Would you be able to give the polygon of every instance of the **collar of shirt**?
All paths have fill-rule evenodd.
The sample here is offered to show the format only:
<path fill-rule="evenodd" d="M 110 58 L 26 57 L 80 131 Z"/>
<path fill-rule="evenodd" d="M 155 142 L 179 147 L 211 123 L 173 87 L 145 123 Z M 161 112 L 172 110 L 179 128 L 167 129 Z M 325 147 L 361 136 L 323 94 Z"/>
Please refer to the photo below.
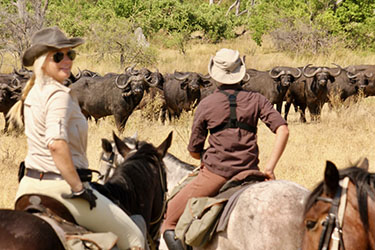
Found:
<path fill-rule="evenodd" d="M 240 84 L 228 85 L 224 84 L 219 86 L 218 87 L 216 91 L 225 90 L 230 90 L 228 89 L 235 90 L 241 90 L 243 89 L 241 85 Z"/>
<path fill-rule="evenodd" d="M 45 75 L 41 78 L 37 78 L 35 81 L 35 83 L 41 85 L 39 86 L 53 85 L 59 89 L 64 91 L 65 92 L 69 93 L 72 90 L 68 87 L 67 87 L 53 79 L 52 77 Z"/>

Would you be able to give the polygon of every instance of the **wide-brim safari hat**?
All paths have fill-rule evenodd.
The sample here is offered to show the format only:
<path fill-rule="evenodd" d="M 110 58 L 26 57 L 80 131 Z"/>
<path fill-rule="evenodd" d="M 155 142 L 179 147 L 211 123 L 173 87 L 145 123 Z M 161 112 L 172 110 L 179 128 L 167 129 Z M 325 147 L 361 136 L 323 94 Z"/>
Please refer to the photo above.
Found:
<path fill-rule="evenodd" d="M 214 57 L 211 57 L 208 67 L 209 74 L 213 79 L 219 83 L 224 84 L 235 84 L 240 82 L 244 77 L 246 73 L 246 68 L 244 58 L 245 57 L 241 58 L 238 51 L 224 48 L 218 51 Z"/>
<path fill-rule="evenodd" d="M 37 58 L 50 50 L 54 50 L 71 47 L 72 48 L 76 47 L 84 43 L 84 40 L 81 38 L 67 38 L 63 32 L 57 27 L 48 27 L 50 28 L 45 28 L 36 32 L 33 36 L 31 40 L 31 46 L 27 49 L 23 55 L 22 61 L 24 66 L 32 66 Z"/>

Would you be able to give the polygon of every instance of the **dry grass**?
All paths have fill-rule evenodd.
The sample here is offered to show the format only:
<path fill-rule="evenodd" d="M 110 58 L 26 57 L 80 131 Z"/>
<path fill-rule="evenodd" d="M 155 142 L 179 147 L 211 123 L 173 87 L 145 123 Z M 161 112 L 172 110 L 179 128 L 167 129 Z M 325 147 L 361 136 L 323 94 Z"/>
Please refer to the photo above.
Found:
<path fill-rule="evenodd" d="M 375 98 L 365 98 L 356 103 L 351 103 L 349 107 L 341 105 L 335 105 L 332 111 L 326 105 L 323 110 L 321 122 L 315 123 L 300 124 L 298 114 L 292 111 L 289 116 L 290 138 L 286 149 L 275 171 L 278 179 L 290 180 L 312 189 L 322 178 L 326 160 L 332 160 L 339 168 L 343 168 L 365 156 L 370 159 L 370 171 L 375 171 L 375 152 L 374 147 L 375 135 L 374 131 L 375 117 Z M 160 59 L 157 68 L 164 73 L 176 70 L 207 73 L 207 64 L 210 57 L 220 48 L 225 47 L 237 49 L 243 54 L 247 55 L 247 66 L 252 68 L 267 69 L 277 65 L 301 66 L 310 63 L 317 65 L 328 65 L 333 62 L 346 66 L 350 64 L 375 64 L 375 55 L 356 54 L 350 51 L 335 51 L 329 56 L 306 57 L 298 55 L 291 55 L 274 52 L 270 43 L 259 49 L 247 36 L 243 38 L 214 45 L 198 44 L 189 46 L 185 57 L 174 50 L 164 49 L 160 52 Z M 133 113 L 126 125 L 125 132 L 119 136 L 130 136 L 137 132 L 140 139 L 152 142 L 157 145 L 164 140 L 170 131 L 174 131 L 173 143 L 169 151 L 181 159 L 194 164 L 199 163 L 190 157 L 186 149 L 189 138 L 192 119 L 192 113 L 184 113 L 180 120 L 163 125 L 159 122 L 151 122 L 142 118 L 141 111 Z M 11 208 L 17 187 L 17 174 L 19 162 L 24 159 L 27 149 L 25 135 L 0 134 L 0 208 Z M 101 150 L 101 137 L 110 138 L 115 127 L 112 117 L 108 117 L 97 123 L 89 121 L 89 137 L 87 154 L 91 168 L 98 168 L 99 154 Z M 262 169 L 271 151 L 275 136 L 260 122 L 258 136 L 258 142 L 260 149 L 260 168 Z M 95 62 L 85 55 L 81 55 L 75 65 L 82 69 L 86 68 L 101 73 L 121 71 L 115 62 Z M 4 127 L 4 121 L 1 117 L 0 128 Z M 2 72 L 8 72 L 2 68 Z"/>

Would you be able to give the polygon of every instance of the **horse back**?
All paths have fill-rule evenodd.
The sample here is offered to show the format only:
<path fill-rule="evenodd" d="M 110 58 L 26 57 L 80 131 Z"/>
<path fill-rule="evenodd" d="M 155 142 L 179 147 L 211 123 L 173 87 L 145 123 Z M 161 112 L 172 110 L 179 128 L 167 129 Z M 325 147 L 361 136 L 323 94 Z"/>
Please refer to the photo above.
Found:
<path fill-rule="evenodd" d="M 0 210 L 0 249 L 15 250 L 51 250 L 49 249 L 63 250 L 64 248 L 53 228 L 46 222 L 38 217 L 24 211 L 4 210 Z"/>

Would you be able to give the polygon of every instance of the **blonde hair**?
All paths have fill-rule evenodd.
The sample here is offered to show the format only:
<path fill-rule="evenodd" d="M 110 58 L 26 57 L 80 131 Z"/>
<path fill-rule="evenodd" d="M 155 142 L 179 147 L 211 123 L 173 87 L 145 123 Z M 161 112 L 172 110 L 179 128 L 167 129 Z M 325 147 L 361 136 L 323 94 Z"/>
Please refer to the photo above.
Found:
<path fill-rule="evenodd" d="M 37 58 L 34 63 L 34 72 L 32 76 L 27 82 L 25 86 L 22 91 L 22 94 L 20 100 L 15 103 L 8 112 L 6 117 L 9 119 L 10 125 L 9 129 L 19 128 L 23 128 L 24 124 L 23 113 L 23 108 L 24 102 L 28 94 L 37 81 L 43 78 L 44 77 L 43 66 L 48 53 L 45 53 Z"/>

